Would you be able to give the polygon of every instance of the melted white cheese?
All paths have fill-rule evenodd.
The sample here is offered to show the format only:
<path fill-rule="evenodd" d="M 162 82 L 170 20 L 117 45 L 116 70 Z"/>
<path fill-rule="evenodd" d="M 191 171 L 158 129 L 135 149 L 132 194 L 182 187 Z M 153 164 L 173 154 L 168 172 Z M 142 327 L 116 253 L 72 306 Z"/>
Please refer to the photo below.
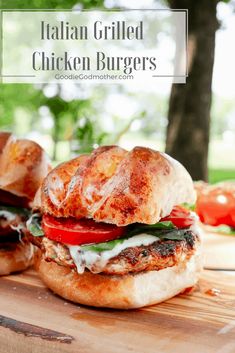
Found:
<path fill-rule="evenodd" d="M 4 210 L 0 210 L 0 218 L 1 216 L 4 217 L 7 221 L 11 221 L 14 220 L 16 216 L 12 213 L 8 211 Z"/>
<path fill-rule="evenodd" d="M 81 274 L 84 272 L 85 268 L 88 268 L 91 272 L 96 273 L 102 272 L 103 269 L 106 265 L 110 259 L 116 256 L 123 250 L 127 248 L 139 246 L 147 246 L 159 240 L 159 238 L 155 236 L 146 234 L 139 234 L 123 241 L 123 243 L 116 245 L 112 250 L 108 250 L 100 252 L 90 251 L 92 250 L 86 250 L 88 251 L 82 250 L 82 246 L 77 246 L 67 245 L 69 249 L 72 258 L 77 268 L 77 272 Z"/>

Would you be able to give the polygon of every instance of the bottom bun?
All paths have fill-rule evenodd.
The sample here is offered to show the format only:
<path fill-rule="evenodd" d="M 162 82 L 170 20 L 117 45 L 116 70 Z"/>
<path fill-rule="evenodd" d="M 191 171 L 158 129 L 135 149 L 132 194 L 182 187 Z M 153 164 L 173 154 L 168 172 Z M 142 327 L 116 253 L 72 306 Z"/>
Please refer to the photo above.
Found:
<path fill-rule="evenodd" d="M 34 252 L 34 247 L 31 243 L 27 242 L 16 242 L 18 243 L 14 243 L 0 244 L 0 276 L 5 275 L 7 275 L 11 273 L 20 271 L 24 270 L 33 264 Z"/>
<path fill-rule="evenodd" d="M 40 276 L 44 282 L 52 291 L 66 299 L 77 303 L 91 306 L 124 309 L 129 309 L 138 308 L 162 302 L 180 293 L 185 289 L 194 285 L 198 281 L 198 277 L 201 267 L 201 262 L 199 254 L 194 254 L 188 261 L 176 266 L 157 271 L 151 271 L 133 275 L 115 276 L 100 274 L 94 274 L 88 271 L 83 274 L 79 274 L 67 267 L 61 266 L 53 262 L 48 262 L 43 259 L 38 259 L 36 266 Z"/>

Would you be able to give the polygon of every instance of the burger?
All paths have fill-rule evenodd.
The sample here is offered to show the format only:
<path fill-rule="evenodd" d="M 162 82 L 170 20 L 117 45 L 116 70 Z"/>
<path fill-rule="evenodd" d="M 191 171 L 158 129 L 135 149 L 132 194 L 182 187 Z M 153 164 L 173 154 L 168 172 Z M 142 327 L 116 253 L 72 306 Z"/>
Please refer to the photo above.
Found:
<path fill-rule="evenodd" d="M 36 269 L 46 285 L 57 294 L 71 301 L 91 306 L 125 309 L 137 308 L 161 302 L 174 296 L 195 284 L 201 267 L 200 254 L 200 238 L 196 223 L 196 216 L 185 207 L 195 202 L 195 193 L 191 177 L 181 164 L 166 154 L 148 148 L 136 147 L 129 152 L 117 146 L 102 146 L 93 151 L 90 155 L 82 155 L 58 166 L 48 174 L 35 198 L 34 213 L 28 223 L 28 228 L 34 236 L 35 242 L 41 250 L 36 262 Z"/>
<path fill-rule="evenodd" d="M 44 178 L 50 170 L 48 159 L 44 151 L 39 145 L 32 141 L 24 139 L 16 139 L 12 134 L 5 132 L 0 132 L 0 275 L 6 275 L 14 272 L 23 270 L 33 263 L 34 248 L 31 243 L 27 240 L 27 235 L 26 222 L 29 217 L 31 206 L 36 192 Z"/>

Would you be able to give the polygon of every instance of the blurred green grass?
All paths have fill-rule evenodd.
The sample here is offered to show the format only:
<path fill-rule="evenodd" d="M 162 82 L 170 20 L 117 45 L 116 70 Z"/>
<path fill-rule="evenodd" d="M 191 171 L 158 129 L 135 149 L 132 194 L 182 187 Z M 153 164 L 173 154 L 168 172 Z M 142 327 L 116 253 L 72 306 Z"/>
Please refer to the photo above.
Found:
<path fill-rule="evenodd" d="M 226 180 L 234 180 L 235 182 L 235 169 L 211 169 L 213 168 L 209 169 L 209 181 L 210 183 L 214 183 Z"/>

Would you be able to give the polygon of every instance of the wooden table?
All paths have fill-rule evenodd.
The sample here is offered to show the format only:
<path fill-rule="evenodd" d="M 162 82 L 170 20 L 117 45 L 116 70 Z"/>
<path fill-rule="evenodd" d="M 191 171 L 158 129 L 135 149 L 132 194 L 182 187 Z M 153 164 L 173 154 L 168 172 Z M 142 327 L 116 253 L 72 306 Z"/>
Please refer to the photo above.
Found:
<path fill-rule="evenodd" d="M 204 258 L 204 267 L 208 269 L 230 270 L 235 271 L 235 236 L 224 235 L 209 233 L 205 233 L 203 238 Z"/>
<path fill-rule="evenodd" d="M 164 303 L 139 310 L 121 311 L 96 309 L 72 304 L 52 294 L 41 282 L 33 270 L 29 270 L 21 274 L 0 278 L 0 353 L 39 353 L 95 352 L 110 353 L 114 352 L 167 353 L 235 353 L 235 267 L 232 259 L 230 253 L 235 257 L 235 237 L 227 239 L 217 235 L 206 235 L 205 240 L 205 267 L 218 270 L 203 270 L 199 284 L 192 293 L 180 295 Z M 219 271 L 226 268 L 233 271 Z M 226 241 L 227 247 L 223 246 Z"/>

